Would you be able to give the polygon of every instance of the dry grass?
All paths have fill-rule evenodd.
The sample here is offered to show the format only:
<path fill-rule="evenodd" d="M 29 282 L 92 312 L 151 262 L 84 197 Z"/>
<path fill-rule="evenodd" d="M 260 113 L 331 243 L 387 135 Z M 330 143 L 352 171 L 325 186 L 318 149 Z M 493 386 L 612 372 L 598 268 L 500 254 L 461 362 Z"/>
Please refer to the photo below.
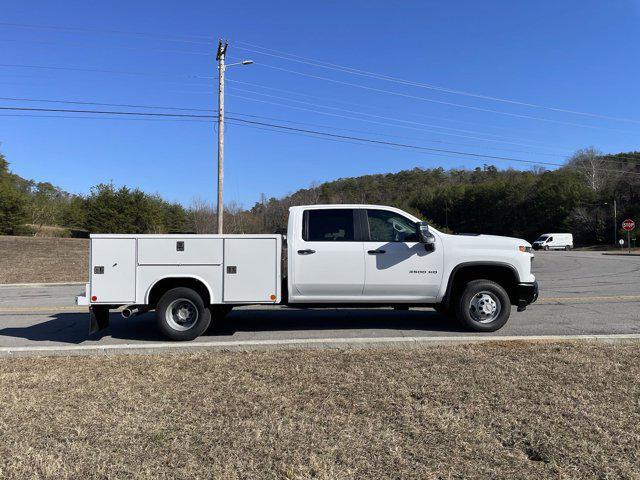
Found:
<path fill-rule="evenodd" d="M 0 360 L 0 475 L 9 478 L 321 478 L 640 478 L 640 356 L 636 345 L 536 345 L 445 347 L 427 349 L 301 350 L 150 356 L 19 358 Z"/>
<path fill-rule="evenodd" d="M 89 239 L 57 238 L 43 238 L 11 236 L 0 236 L 0 283 L 33 283 L 79 281 L 88 281 L 88 261 Z"/>

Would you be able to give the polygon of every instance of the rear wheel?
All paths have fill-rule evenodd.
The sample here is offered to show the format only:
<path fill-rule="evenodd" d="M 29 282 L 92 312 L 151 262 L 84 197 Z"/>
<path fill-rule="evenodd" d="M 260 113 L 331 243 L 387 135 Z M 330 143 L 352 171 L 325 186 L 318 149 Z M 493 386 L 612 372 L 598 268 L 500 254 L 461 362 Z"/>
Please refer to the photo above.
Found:
<path fill-rule="evenodd" d="M 566 251 L 568 251 L 572 248 L 568 245 L 566 245 L 564 249 Z"/>
<path fill-rule="evenodd" d="M 206 331 L 211 321 L 211 314 L 209 310 L 205 305 L 200 295 L 195 291 L 189 288 L 179 287 L 167 291 L 161 298 L 156 307 L 156 316 L 158 327 L 164 336 L 172 340 L 191 340 L 196 338 Z"/>
<path fill-rule="evenodd" d="M 492 332 L 501 328 L 508 320 L 510 315 L 511 305 L 508 294 L 502 286 L 490 280 L 475 280 L 468 283 L 465 288 L 456 304 L 456 316 L 463 326 L 471 330 L 481 332 Z"/>

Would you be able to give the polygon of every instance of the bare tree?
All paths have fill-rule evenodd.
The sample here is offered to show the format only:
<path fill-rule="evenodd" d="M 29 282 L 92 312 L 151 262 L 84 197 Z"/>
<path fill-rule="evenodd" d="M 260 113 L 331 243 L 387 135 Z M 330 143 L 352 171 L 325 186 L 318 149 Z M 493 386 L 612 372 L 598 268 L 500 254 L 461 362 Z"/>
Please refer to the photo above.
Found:
<path fill-rule="evenodd" d="M 235 201 L 231 201 L 225 205 L 225 223 L 226 227 L 225 229 L 226 233 L 245 233 L 244 229 L 243 220 L 244 211 L 241 204 Z"/>
<path fill-rule="evenodd" d="M 189 210 L 189 215 L 194 231 L 199 234 L 214 233 L 216 229 L 216 209 L 210 203 L 199 197 L 195 197 L 192 201 Z"/>
<path fill-rule="evenodd" d="M 607 162 L 602 153 L 593 147 L 589 147 L 584 149 L 579 150 L 569 159 L 568 164 L 581 172 L 587 184 L 593 191 L 597 192 L 601 191 L 612 178 L 611 172 L 607 167 Z"/>

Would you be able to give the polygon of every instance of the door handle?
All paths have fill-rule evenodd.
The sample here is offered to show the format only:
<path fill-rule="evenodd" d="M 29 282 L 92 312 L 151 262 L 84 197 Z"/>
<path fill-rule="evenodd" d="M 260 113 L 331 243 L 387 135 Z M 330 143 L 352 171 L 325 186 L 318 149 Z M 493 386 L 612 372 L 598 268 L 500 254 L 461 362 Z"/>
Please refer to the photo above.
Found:
<path fill-rule="evenodd" d="M 301 255 L 309 255 L 315 253 L 315 250 L 309 249 L 306 249 L 302 250 L 298 250 L 297 253 Z"/>
<path fill-rule="evenodd" d="M 367 253 L 371 255 L 375 255 L 387 253 L 385 252 L 387 251 L 379 249 L 377 250 L 369 250 Z"/>

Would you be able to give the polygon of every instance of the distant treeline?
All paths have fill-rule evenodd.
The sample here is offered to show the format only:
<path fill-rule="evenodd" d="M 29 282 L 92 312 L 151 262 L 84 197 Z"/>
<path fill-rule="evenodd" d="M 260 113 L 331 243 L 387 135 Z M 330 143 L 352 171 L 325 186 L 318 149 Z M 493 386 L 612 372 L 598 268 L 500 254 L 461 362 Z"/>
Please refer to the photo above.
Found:
<path fill-rule="evenodd" d="M 538 169 L 523 171 L 511 169 L 499 170 L 491 165 L 473 169 L 415 169 L 392 174 L 370 175 L 317 184 L 279 199 L 263 197 L 249 211 L 231 203 L 225 209 L 225 233 L 258 233 L 273 232 L 286 227 L 288 208 L 295 205 L 325 203 L 363 203 L 393 205 L 411 212 L 445 231 L 517 236 L 531 240 L 545 232 L 573 232 L 577 244 L 613 243 L 614 229 L 620 233 L 619 224 L 626 216 L 640 220 L 640 151 L 606 156 L 591 148 L 577 152 L 563 167 L 553 171 Z M 105 184 L 95 186 L 87 196 L 69 194 L 48 183 L 35 183 L 10 173 L 7 162 L 0 154 L 0 234 L 37 234 L 48 226 L 63 227 L 67 234 L 87 232 L 126 233 L 215 232 L 215 208 L 196 198 L 189 207 L 165 201 L 158 195 L 148 194 L 136 189 Z M 613 199 L 617 202 L 618 223 L 614 224 Z"/>

